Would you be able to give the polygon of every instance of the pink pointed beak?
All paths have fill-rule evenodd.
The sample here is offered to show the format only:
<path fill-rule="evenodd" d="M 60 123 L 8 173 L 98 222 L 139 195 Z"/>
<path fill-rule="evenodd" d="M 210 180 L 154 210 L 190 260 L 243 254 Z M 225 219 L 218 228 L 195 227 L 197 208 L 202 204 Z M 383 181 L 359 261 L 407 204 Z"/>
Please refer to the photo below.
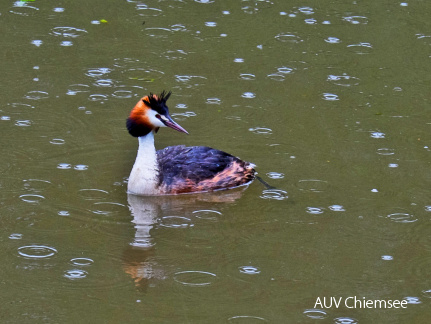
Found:
<path fill-rule="evenodd" d="M 172 119 L 170 115 L 166 115 L 168 116 L 163 116 L 167 118 L 165 119 L 161 119 L 162 121 L 166 126 L 183 133 L 189 134 L 186 130 Z"/>

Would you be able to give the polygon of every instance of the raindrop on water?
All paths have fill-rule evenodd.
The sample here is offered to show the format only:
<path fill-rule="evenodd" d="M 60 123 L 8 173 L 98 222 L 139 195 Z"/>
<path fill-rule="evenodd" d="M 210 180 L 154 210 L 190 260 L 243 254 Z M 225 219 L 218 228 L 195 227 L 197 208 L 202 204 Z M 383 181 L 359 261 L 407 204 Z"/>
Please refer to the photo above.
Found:
<path fill-rule="evenodd" d="M 58 252 L 55 248 L 43 245 L 30 245 L 26 246 L 23 246 L 18 248 L 18 254 L 23 257 L 31 259 L 37 259 L 48 258 L 53 256 Z"/>

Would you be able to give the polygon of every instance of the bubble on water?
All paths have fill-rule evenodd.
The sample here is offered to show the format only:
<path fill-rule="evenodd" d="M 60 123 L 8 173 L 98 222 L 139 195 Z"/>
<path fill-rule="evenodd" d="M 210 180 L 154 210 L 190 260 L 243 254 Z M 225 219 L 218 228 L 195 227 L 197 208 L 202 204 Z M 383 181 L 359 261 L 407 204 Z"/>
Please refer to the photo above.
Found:
<path fill-rule="evenodd" d="M 339 99 L 338 95 L 330 93 L 323 93 L 323 99 L 329 101 L 335 101 L 339 100 Z"/>
<path fill-rule="evenodd" d="M 74 280 L 86 278 L 88 274 L 85 270 L 79 269 L 71 269 L 73 270 L 69 270 L 65 271 L 64 277 L 71 280 Z"/>
<path fill-rule="evenodd" d="M 311 214 L 316 215 L 324 213 L 324 209 L 319 207 L 307 207 L 306 210 L 307 213 Z"/>
<path fill-rule="evenodd" d="M 385 138 L 385 133 L 376 131 L 377 132 L 371 132 L 370 135 L 373 139 L 374 138 L 380 139 Z"/>
<path fill-rule="evenodd" d="M 241 97 L 251 99 L 251 98 L 255 98 L 256 96 L 256 94 L 252 92 L 244 92 L 241 96 Z"/>
<path fill-rule="evenodd" d="M 308 18 L 310 19 L 304 19 L 304 22 L 307 24 L 312 25 L 317 24 L 317 20 L 313 18 Z"/>
<path fill-rule="evenodd" d="M 272 179 L 280 179 L 284 178 L 284 174 L 283 173 L 273 172 L 269 172 L 265 174 L 267 175 L 267 176 Z"/>
<path fill-rule="evenodd" d="M 348 317 L 338 317 L 337 319 L 336 317 L 334 323 L 337 324 L 358 324 L 358 321 L 356 319 Z"/>
<path fill-rule="evenodd" d="M 69 41 L 62 41 L 60 44 L 60 46 L 69 47 L 69 46 L 73 46 L 73 42 Z"/>
<path fill-rule="evenodd" d="M 41 40 L 32 40 L 31 43 L 32 44 L 38 47 L 40 47 L 43 43 L 43 41 Z"/>
<path fill-rule="evenodd" d="M 239 268 L 239 272 L 244 273 L 242 274 L 254 275 L 262 273 L 258 267 L 250 266 L 242 266 L 240 267 Z"/>
<path fill-rule="evenodd" d="M 408 297 L 404 297 L 403 300 L 406 300 L 408 304 L 420 304 L 422 303 L 419 297 L 415 297 L 409 296 Z"/>
<path fill-rule="evenodd" d="M 57 166 L 58 169 L 71 169 L 72 167 L 72 165 L 68 163 L 59 163 Z"/>
<path fill-rule="evenodd" d="M 63 139 L 57 138 L 55 138 L 51 140 L 50 141 L 49 143 L 56 145 L 61 145 L 65 144 L 65 140 Z"/>
<path fill-rule="evenodd" d="M 221 99 L 217 98 L 207 98 L 206 103 L 209 104 L 215 104 L 220 105 L 221 103 Z"/>
<path fill-rule="evenodd" d="M 88 166 L 83 164 L 79 164 L 74 166 L 74 170 L 82 171 L 87 170 L 88 170 Z"/>
<path fill-rule="evenodd" d="M 9 235 L 9 239 L 18 240 L 23 238 L 23 234 L 18 233 L 14 233 Z"/>
<path fill-rule="evenodd" d="M 15 122 L 15 126 L 22 127 L 27 127 L 32 125 L 32 121 L 30 120 L 18 120 Z"/>
<path fill-rule="evenodd" d="M 330 210 L 335 211 L 345 211 L 344 207 L 341 205 L 332 205 L 328 207 Z"/>

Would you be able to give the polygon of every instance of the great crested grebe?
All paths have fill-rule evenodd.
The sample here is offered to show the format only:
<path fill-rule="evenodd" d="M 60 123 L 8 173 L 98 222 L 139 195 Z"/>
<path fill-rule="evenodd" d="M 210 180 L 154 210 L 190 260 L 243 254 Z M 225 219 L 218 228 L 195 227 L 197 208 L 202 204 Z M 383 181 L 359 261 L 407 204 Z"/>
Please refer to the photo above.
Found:
<path fill-rule="evenodd" d="M 169 127 L 180 132 L 189 133 L 171 118 L 166 102 L 171 94 L 164 91 L 158 96 L 151 93 L 140 100 L 132 110 L 126 124 L 130 134 L 139 139 L 139 147 L 136 159 L 128 181 L 128 192 L 137 195 L 160 195 L 205 192 L 232 188 L 248 184 L 255 178 L 254 164 L 240 160 L 240 159 L 222 151 L 207 147 L 199 146 L 187 147 L 183 145 L 172 146 L 156 151 L 154 144 L 154 134 L 162 127 Z"/>

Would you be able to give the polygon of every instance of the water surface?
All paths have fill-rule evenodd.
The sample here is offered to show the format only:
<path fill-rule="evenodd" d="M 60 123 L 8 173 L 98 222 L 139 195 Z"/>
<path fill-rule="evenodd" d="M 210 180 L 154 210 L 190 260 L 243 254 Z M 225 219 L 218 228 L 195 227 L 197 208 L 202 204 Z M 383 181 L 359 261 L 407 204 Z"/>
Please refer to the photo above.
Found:
<path fill-rule="evenodd" d="M 430 265 L 431 242 L 429 236 L 431 210 L 429 161 L 431 148 L 429 109 L 431 38 L 428 13 L 431 8 L 427 1 L 404 2 L 314 1 L 202 1 L 44 2 L 38 0 L 1 3 L 2 41 L 0 119 L 1 152 L 0 205 L 2 270 L 1 289 L 6 310 L 0 316 L 3 322 L 56 322 L 241 323 L 267 322 L 280 323 L 427 323 L 431 296 Z M 174 92 L 168 103 L 174 118 L 191 133 L 189 137 L 163 128 L 156 136 L 157 148 L 178 144 L 215 146 L 256 164 L 259 175 L 276 189 L 266 189 L 257 181 L 247 188 L 214 194 L 156 198 L 126 196 L 127 179 L 136 154 L 137 140 L 129 136 L 124 125 L 128 113 L 141 96 L 166 89 Z M 407 309 L 384 309 L 315 308 L 316 298 L 326 297 L 408 300 Z"/>

